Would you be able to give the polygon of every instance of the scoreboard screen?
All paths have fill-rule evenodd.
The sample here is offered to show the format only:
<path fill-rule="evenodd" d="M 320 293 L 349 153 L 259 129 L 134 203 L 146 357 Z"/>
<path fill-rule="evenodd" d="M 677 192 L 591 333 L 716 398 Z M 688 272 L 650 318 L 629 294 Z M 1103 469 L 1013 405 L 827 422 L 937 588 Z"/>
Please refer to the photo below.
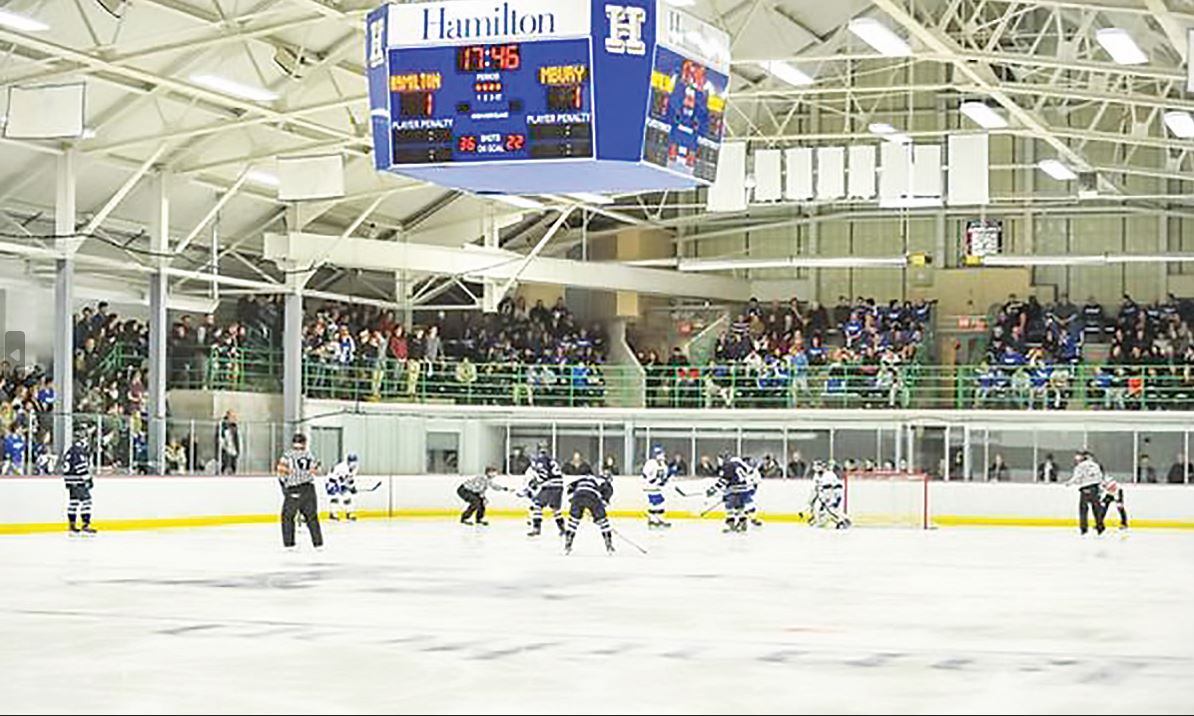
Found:
<path fill-rule="evenodd" d="M 728 77 L 696 60 L 685 58 L 665 46 L 657 46 L 652 69 L 643 158 L 650 163 L 709 182 L 716 180 L 716 167 L 723 134 Z"/>
<path fill-rule="evenodd" d="M 592 158 L 594 154 L 592 97 L 593 93 L 589 38 L 576 38 L 534 42 L 410 48 L 390 51 L 390 85 L 394 164 L 436 164 L 512 160 Z"/>
<path fill-rule="evenodd" d="M 366 53 L 375 168 L 405 177 L 482 194 L 547 194 L 681 190 L 713 183 L 724 132 L 731 54 L 729 34 L 663 0 L 426 0 L 419 2 L 388 2 L 370 13 L 366 22 Z"/>

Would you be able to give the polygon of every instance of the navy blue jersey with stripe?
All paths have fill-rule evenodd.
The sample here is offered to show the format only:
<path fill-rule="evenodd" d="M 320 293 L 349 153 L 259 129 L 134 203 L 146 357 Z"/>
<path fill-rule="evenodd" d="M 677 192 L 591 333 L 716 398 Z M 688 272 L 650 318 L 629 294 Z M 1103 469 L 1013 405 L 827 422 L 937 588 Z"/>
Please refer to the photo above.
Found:
<path fill-rule="evenodd" d="M 63 456 L 61 461 L 64 478 L 67 484 L 81 484 L 90 479 L 90 457 L 86 446 L 76 443 L 67 449 Z"/>

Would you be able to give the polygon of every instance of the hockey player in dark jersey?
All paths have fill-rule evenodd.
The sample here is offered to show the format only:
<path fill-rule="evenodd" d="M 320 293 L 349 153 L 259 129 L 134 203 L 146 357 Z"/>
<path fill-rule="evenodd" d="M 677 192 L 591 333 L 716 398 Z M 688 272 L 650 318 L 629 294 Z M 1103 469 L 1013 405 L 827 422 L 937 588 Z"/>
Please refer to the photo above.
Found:
<path fill-rule="evenodd" d="M 70 534 L 95 534 L 95 529 L 91 527 L 92 500 L 91 493 L 93 481 L 90 471 L 90 453 L 85 436 L 79 435 L 64 454 L 61 461 L 66 489 L 69 497 L 67 513 Z M 77 526 L 77 522 L 81 516 L 81 527 Z"/>
<path fill-rule="evenodd" d="M 586 463 L 586 470 L 578 474 L 569 476 L 566 489 L 570 497 L 570 510 L 567 527 L 564 534 L 565 555 L 571 553 L 577 530 L 586 510 L 591 514 L 594 521 L 600 530 L 608 553 L 614 554 L 612 529 L 607 515 L 606 506 L 612 497 L 613 487 L 610 477 L 606 475 L 594 475 Z"/>
<path fill-rule="evenodd" d="M 744 458 L 732 457 L 724 453 L 719 459 L 720 474 L 717 483 L 705 493 L 710 497 L 721 491 L 726 514 L 726 526 L 723 532 L 746 532 L 748 519 L 746 515 L 747 497 L 751 490 L 749 475 L 754 469 Z"/>
<path fill-rule="evenodd" d="M 530 518 L 531 529 L 527 536 L 535 537 L 541 534 L 544 508 L 551 508 L 560 536 L 565 535 L 565 519 L 562 511 L 563 477 L 560 465 L 550 454 L 546 446 L 541 444 L 537 455 L 526 472 L 527 481 L 525 493 L 531 499 Z"/>

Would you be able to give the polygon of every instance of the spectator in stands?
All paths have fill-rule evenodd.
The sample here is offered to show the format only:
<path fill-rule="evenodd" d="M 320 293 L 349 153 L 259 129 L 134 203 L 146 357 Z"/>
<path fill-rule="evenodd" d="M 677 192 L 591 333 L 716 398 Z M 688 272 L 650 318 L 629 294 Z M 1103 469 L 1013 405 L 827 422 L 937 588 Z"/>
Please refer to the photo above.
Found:
<path fill-rule="evenodd" d="M 787 477 L 791 479 L 803 479 L 806 475 L 808 471 L 808 466 L 800 451 L 793 451 L 787 467 Z"/>
<path fill-rule="evenodd" d="M 507 474 L 512 475 L 523 475 L 530 466 L 531 462 L 529 458 L 525 453 L 524 447 L 520 446 L 515 446 L 507 462 Z"/>
<path fill-rule="evenodd" d="M 720 475 L 716 465 L 712 460 L 709 455 L 701 455 L 695 470 L 695 477 L 715 477 Z"/>
<path fill-rule="evenodd" d="M 1194 465 L 1187 462 L 1184 455 L 1180 453 L 1176 457 L 1175 461 L 1169 469 L 1166 482 L 1169 484 L 1186 484 L 1188 476 L 1194 476 Z"/>
<path fill-rule="evenodd" d="M 0 474 L 7 475 L 25 475 L 25 470 L 27 445 L 24 428 L 19 425 L 13 425 L 5 434 L 3 440 L 3 460 L 0 466 Z"/>
<path fill-rule="evenodd" d="M 759 465 L 759 471 L 762 478 L 770 479 L 782 477 L 782 469 L 779 463 L 777 462 L 772 454 L 766 454 L 763 458 Z"/>
<path fill-rule="evenodd" d="M 1058 482 L 1059 476 L 1059 469 L 1054 457 L 1053 453 L 1047 453 L 1044 460 L 1037 467 L 1037 482 L 1053 483 Z"/>
<path fill-rule="evenodd" d="M 611 454 L 606 454 L 602 463 L 602 474 L 613 476 L 619 474 L 618 466 L 614 456 Z"/>
<path fill-rule="evenodd" d="M 681 454 L 675 453 L 668 464 L 669 474 L 672 476 L 687 477 L 689 473 L 689 466 L 687 462 Z"/>
<path fill-rule="evenodd" d="M 1001 454 L 995 454 L 992 465 L 988 468 L 987 477 L 987 481 L 1010 481 L 1010 469 Z"/>
<path fill-rule="evenodd" d="M 1141 454 L 1139 462 L 1136 472 L 1136 482 L 1154 484 L 1157 482 L 1157 472 L 1155 467 L 1151 464 L 1151 460 L 1149 454 Z"/>
<path fill-rule="evenodd" d="M 221 474 L 236 474 L 241 453 L 241 444 L 239 432 L 239 426 L 236 412 L 228 409 L 218 427 L 217 444 L 220 461 L 219 469 Z"/>
<path fill-rule="evenodd" d="M 171 475 L 187 472 L 187 457 L 185 449 L 175 436 L 166 446 L 163 454 L 164 468 L 165 475 Z"/>

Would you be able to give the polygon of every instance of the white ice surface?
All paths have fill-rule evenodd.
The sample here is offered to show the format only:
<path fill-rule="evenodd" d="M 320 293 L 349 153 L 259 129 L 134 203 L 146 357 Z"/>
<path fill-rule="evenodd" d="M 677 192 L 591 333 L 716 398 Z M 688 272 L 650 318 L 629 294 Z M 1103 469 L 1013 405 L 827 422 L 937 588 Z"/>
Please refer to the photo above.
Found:
<path fill-rule="evenodd" d="M 747 536 L 719 534 L 717 522 L 682 522 L 667 534 L 648 533 L 638 521 L 617 525 L 651 552 L 644 557 L 622 543 L 615 557 L 605 557 L 593 525 L 583 526 L 575 555 L 565 558 L 555 537 L 527 540 L 521 522 L 498 521 L 486 531 L 429 521 L 330 525 L 325 552 L 281 553 L 276 526 L 100 534 L 90 539 L 43 535 L 0 537 L 0 712 L 388 712 L 548 713 L 971 712 L 1121 713 L 1190 712 L 1194 700 L 1194 534 L 1152 531 L 1084 540 L 1071 530 L 999 529 L 813 531 L 805 526 L 773 524 Z"/>

